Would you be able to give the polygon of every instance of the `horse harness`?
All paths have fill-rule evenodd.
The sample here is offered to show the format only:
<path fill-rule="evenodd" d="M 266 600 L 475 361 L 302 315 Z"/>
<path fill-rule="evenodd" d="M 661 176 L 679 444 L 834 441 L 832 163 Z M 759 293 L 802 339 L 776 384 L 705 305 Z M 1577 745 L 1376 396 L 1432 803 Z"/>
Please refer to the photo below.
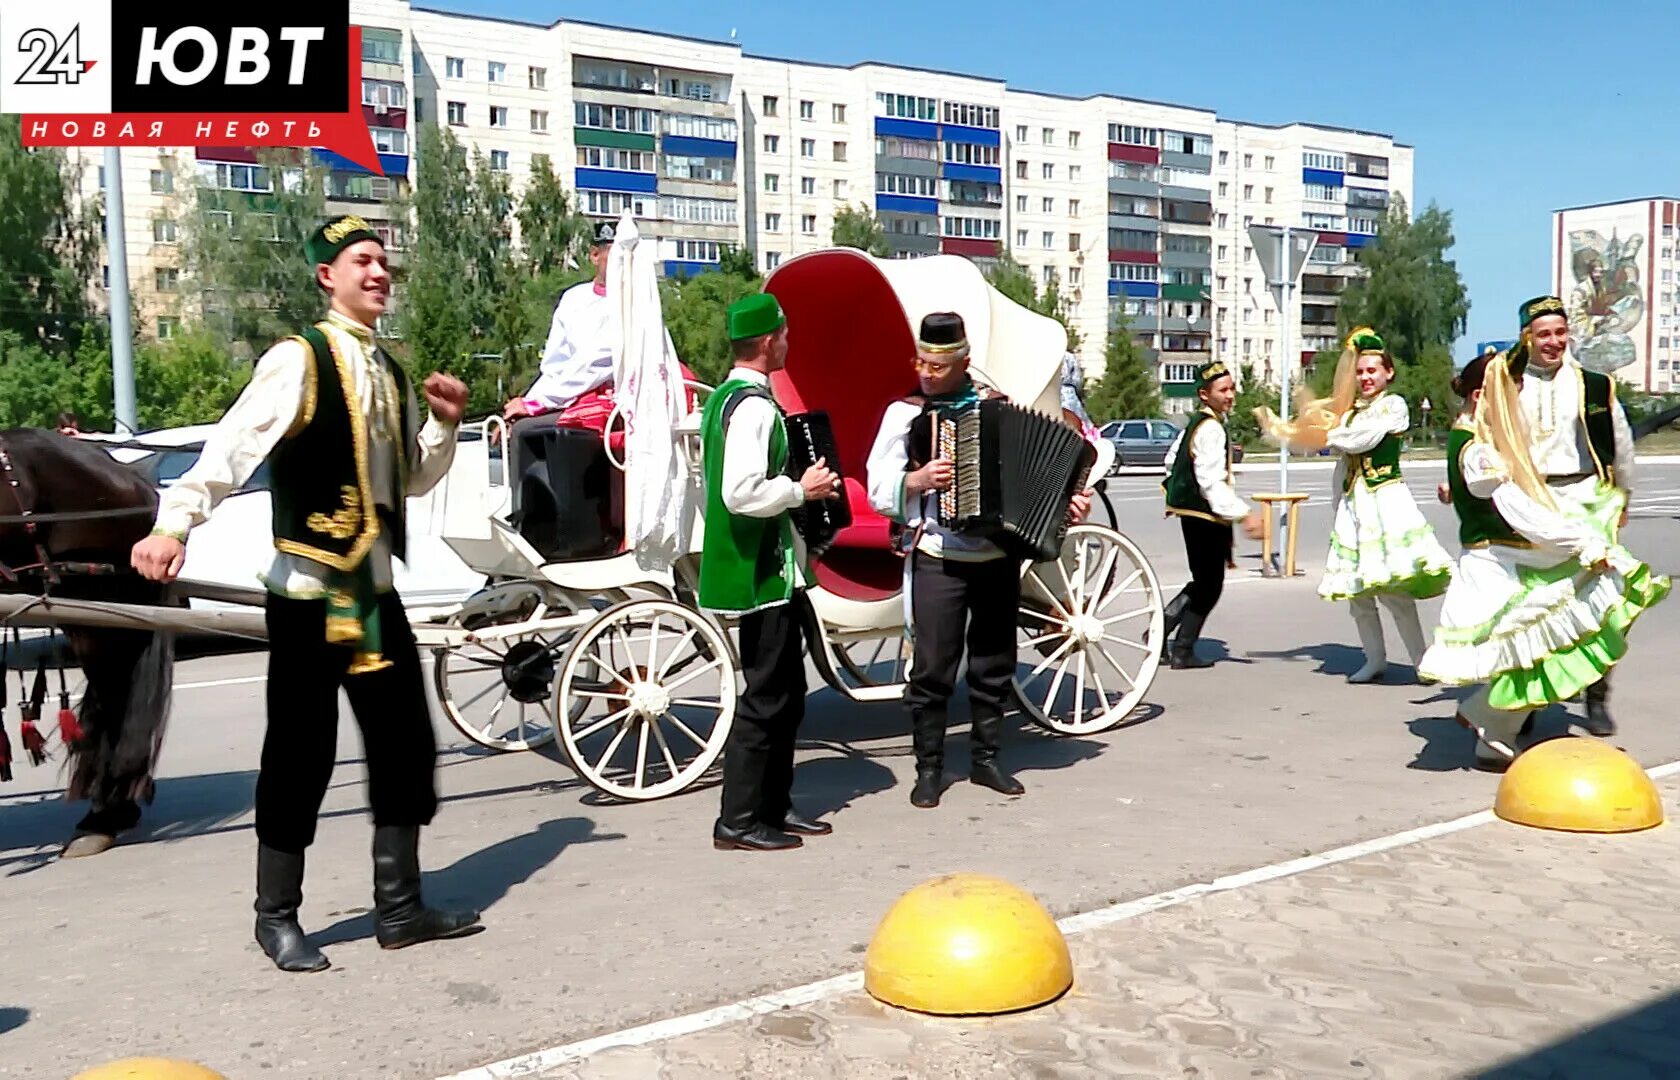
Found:
<path fill-rule="evenodd" d="M 37 563 L 13 567 L 0 560 L 0 582 L 18 584 L 24 575 L 39 575 L 47 587 L 60 585 L 63 574 L 96 575 L 112 575 L 118 571 L 112 564 L 52 560 L 37 531 L 40 524 L 58 521 L 77 521 L 110 516 L 133 515 L 136 511 L 128 509 L 66 513 L 37 514 L 25 504 L 21 492 L 21 485 L 10 454 L 4 442 L 0 439 L 0 472 L 19 510 L 19 514 L 0 516 L 0 525 L 21 524 L 33 544 Z"/>

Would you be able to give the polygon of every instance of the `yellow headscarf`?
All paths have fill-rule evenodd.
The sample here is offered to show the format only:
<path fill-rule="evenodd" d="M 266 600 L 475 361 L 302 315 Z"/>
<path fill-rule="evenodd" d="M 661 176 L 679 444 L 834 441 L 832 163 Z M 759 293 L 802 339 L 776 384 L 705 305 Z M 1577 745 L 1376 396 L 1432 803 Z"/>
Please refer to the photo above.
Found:
<path fill-rule="evenodd" d="M 1542 506 L 1555 511 L 1558 507 L 1551 490 L 1534 466 L 1529 431 L 1521 405 L 1516 379 L 1511 372 L 1513 358 L 1507 351 L 1490 358 L 1485 368 L 1481 393 L 1473 417 L 1475 440 L 1491 448 L 1501 460 L 1512 483 Z M 1525 358 L 1520 356 L 1516 360 L 1519 372 Z"/>
<path fill-rule="evenodd" d="M 1334 374 L 1330 396 L 1325 398 L 1309 398 L 1310 391 L 1303 387 L 1296 393 L 1296 419 L 1286 422 L 1265 406 L 1256 407 L 1254 414 L 1264 436 L 1273 443 L 1301 453 L 1315 453 L 1327 446 L 1327 433 L 1338 426 L 1357 398 L 1356 366 L 1358 357 L 1368 352 L 1381 353 L 1381 340 L 1370 327 L 1359 327 L 1352 331 L 1346 340 Z M 1363 338 L 1376 340 L 1377 348 L 1362 348 L 1358 341 Z"/>

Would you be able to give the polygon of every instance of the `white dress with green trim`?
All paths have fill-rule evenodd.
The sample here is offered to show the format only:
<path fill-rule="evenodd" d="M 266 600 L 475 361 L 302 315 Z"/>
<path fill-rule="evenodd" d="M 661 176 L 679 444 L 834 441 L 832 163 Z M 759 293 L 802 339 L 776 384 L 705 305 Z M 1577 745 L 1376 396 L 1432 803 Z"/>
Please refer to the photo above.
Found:
<path fill-rule="evenodd" d="M 1456 430 L 1448 453 L 1457 458 L 1457 469 L 1448 468 L 1466 547 L 1444 601 L 1434 639 L 1418 667 L 1419 674 L 1449 685 L 1488 684 L 1488 704 L 1500 710 L 1532 710 L 1569 699 L 1599 680 L 1626 653 L 1626 631 L 1642 613 L 1669 594 L 1670 578 L 1657 574 L 1625 548 L 1605 540 L 1602 522 L 1591 520 L 1566 500 L 1556 512 L 1535 501 L 1509 480 L 1497 452 Z M 1593 569 L 1605 559 L 1610 569 Z"/>
<path fill-rule="evenodd" d="M 1422 514 L 1401 475 L 1399 462 L 1402 437 L 1409 428 L 1409 410 L 1403 397 L 1384 393 L 1357 403 L 1327 437 L 1328 447 L 1339 455 L 1333 489 L 1339 493 L 1319 595 L 1332 602 L 1391 592 L 1423 599 L 1441 595 L 1451 578 L 1453 561 Z"/>

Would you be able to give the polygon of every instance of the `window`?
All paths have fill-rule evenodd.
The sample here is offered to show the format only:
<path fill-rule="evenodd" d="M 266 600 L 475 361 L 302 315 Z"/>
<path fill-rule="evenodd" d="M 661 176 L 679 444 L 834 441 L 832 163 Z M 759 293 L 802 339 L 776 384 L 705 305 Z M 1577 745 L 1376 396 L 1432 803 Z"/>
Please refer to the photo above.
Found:
<path fill-rule="evenodd" d="M 1121 124 L 1109 124 L 1109 141 L 1134 145 L 1158 146 L 1160 139 L 1159 129 Z"/>
<path fill-rule="evenodd" d="M 1076 199 L 1070 199 L 1068 203 L 1069 213 L 1069 217 L 1078 217 L 1080 212 L 1080 200 Z"/>
<path fill-rule="evenodd" d="M 814 102 L 807 100 L 801 100 L 799 104 L 799 117 L 803 120 L 812 120 L 814 117 Z"/>
<path fill-rule="evenodd" d="M 1069 131 L 1068 136 L 1068 148 L 1075 149 L 1079 147 L 1080 132 L 1076 131 Z"/>
<path fill-rule="evenodd" d="M 1071 286 L 1079 286 L 1082 282 L 1082 268 L 1075 266 L 1068 269 L 1068 281 Z"/>
<path fill-rule="evenodd" d="M 532 109 L 530 113 L 530 128 L 533 133 L 546 133 L 548 129 L 548 111 Z"/>
<path fill-rule="evenodd" d="M 1015 245 L 1018 247 L 1025 247 L 1028 242 L 1028 232 L 1024 229 L 1017 229 L 1015 237 Z"/>
<path fill-rule="evenodd" d="M 1223 181 L 1218 183 L 1217 191 L 1220 198 L 1225 198 L 1228 194 L 1228 184 Z"/>
<path fill-rule="evenodd" d="M 649 204 L 648 197 L 640 194 L 590 190 L 581 191 L 585 212 L 592 215 L 617 216 L 627 211 L 638 217 L 647 216 Z"/>
<path fill-rule="evenodd" d="M 1273 196 L 1274 190 L 1271 186 L 1264 188 L 1264 202 L 1270 204 L 1273 200 Z"/>
<path fill-rule="evenodd" d="M 1313 183 L 1303 184 L 1304 190 L 1304 199 L 1329 202 L 1342 202 L 1344 189 L 1340 187 Z"/>
<path fill-rule="evenodd" d="M 1045 231 L 1041 234 L 1042 238 L 1041 246 L 1046 250 L 1053 249 L 1054 245 L 1054 233 L 1050 231 Z"/>
<path fill-rule="evenodd" d="M 362 83 L 362 104 L 376 107 L 376 111 L 383 111 L 387 108 L 404 108 L 407 102 L 406 89 L 401 82 L 363 78 Z"/>
<path fill-rule="evenodd" d="M 656 154 L 651 151 L 634 151 L 611 148 L 581 146 L 576 148 L 576 163 L 583 167 L 622 171 L 651 173 L 655 170 Z"/>
<path fill-rule="evenodd" d="M 831 119 L 834 124 L 842 124 L 846 122 L 846 105 L 837 103 L 831 106 Z"/>
<path fill-rule="evenodd" d="M 1339 172 L 1346 172 L 1346 160 L 1343 154 L 1325 151 L 1308 150 L 1303 153 L 1303 167 Z"/>
<path fill-rule="evenodd" d="M 171 316 L 159 316 L 157 320 L 157 335 L 160 340 L 167 340 L 174 337 L 178 328 L 179 322 L 178 318 Z"/>
<path fill-rule="evenodd" d="M 362 32 L 362 56 L 364 61 L 396 65 L 400 65 L 401 61 L 402 35 L 400 31 L 373 27 L 363 27 Z"/>
<path fill-rule="evenodd" d="M 453 126 L 464 126 L 466 122 L 466 103 L 459 101 L 448 101 L 446 105 L 448 123 Z"/>
<path fill-rule="evenodd" d="M 1068 166 L 1068 181 L 1077 183 L 1081 179 L 1082 167 L 1076 163 Z"/>
<path fill-rule="evenodd" d="M 1218 248 L 1217 253 L 1217 258 L 1220 262 L 1226 260 L 1228 256 L 1228 249 L 1227 245 L 1220 244 Z"/>
<path fill-rule="evenodd" d="M 1077 233 L 1069 233 L 1069 245 L 1068 250 L 1073 253 L 1078 253 L 1080 249 L 1081 234 Z"/>
<path fill-rule="evenodd" d="M 777 213 L 767 213 L 765 216 L 765 230 L 772 233 L 779 232 L 781 228 L 781 216 Z"/>
<path fill-rule="evenodd" d="M 677 239 L 673 241 L 673 253 L 679 261 L 706 262 L 718 262 L 720 258 L 720 247 L 715 241 Z"/>
<path fill-rule="evenodd" d="M 837 179 L 833 181 L 833 198 L 838 199 L 843 199 L 847 197 L 848 187 L 848 182 L 844 179 Z"/>
<path fill-rule="evenodd" d="M 762 114 L 767 117 L 773 117 L 777 116 L 778 112 L 779 99 L 775 96 L 764 96 L 762 100 Z"/>
<path fill-rule="evenodd" d="M 492 149 L 489 155 L 491 171 L 507 172 L 509 168 L 509 151 Z"/>
<path fill-rule="evenodd" d="M 175 243 L 177 239 L 176 224 L 172 218 L 158 218 L 153 220 L 153 235 L 155 243 Z"/>
<path fill-rule="evenodd" d="M 815 139 L 800 139 L 800 155 L 804 158 L 814 158 L 815 154 Z"/>
<path fill-rule="evenodd" d="M 1252 201 L 1253 197 L 1253 185 L 1244 185 L 1242 197 L 1244 201 Z"/>
<path fill-rule="evenodd" d="M 713 224 L 734 225 L 737 221 L 737 206 L 735 200 L 709 199 L 685 196 L 662 196 L 659 202 L 659 215 L 667 220 Z"/>
<path fill-rule="evenodd" d="M 489 126 L 504 128 L 508 127 L 508 106 L 490 106 L 489 111 Z"/>
<path fill-rule="evenodd" d="M 1228 219 L 1228 215 L 1224 213 L 1220 213 L 1218 216 L 1217 223 L 1219 228 L 1223 229 L 1227 227 Z"/>
<path fill-rule="evenodd" d="M 175 268 L 159 268 L 154 271 L 154 288 L 160 292 L 177 292 L 179 281 L 179 270 Z"/>
<path fill-rule="evenodd" d="M 767 192 L 779 192 L 779 174 L 764 174 L 764 190 Z"/>
<path fill-rule="evenodd" d="M 506 83 L 505 73 L 506 64 L 498 61 L 489 61 L 487 64 L 487 81 L 491 83 Z"/>
<path fill-rule="evenodd" d="M 1042 178 L 1047 180 L 1054 179 L 1054 164 L 1047 162 L 1042 164 Z"/>
<path fill-rule="evenodd" d="M 936 177 L 888 173 L 876 173 L 877 184 L 876 191 L 883 194 L 892 194 L 931 198 L 938 195 L 938 182 Z"/>
<path fill-rule="evenodd" d="M 984 166 L 997 166 L 999 162 L 999 148 L 971 143 L 946 141 L 944 145 L 944 160 L 951 163 Z"/>
<path fill-rule="evenodd" d="M 1054 200 L 1050 197 L 1046 197 L 1041 199 L 1041 212 L 1045 214 L 1049 214 L 1053 213 L 1053 206 Z"/>
<path fill-rule="evenodd" d="M 1268 155 L 1264 157 L 1264 169 L 1267 171 L 1274 171 L 1275 165 L 1275 160 L 1273 156 Z"/>
<path fill-rule="evenodd" d="M 800 178 L 800 193 L 803 195 L 815 195 L 815 177 L 804 176 Z"/>
<path fill-rule="evenodd" d="M 943 123 L 963 126 L 996 129 L 999 125 L 998 111 L 995 107 L 966 103 L 948 101 L 944 103 L 943 114 Z M 1022 132 L 1021 139 L 1025 138 L 1025 127 L 1017 129 Z"/>
<path fill-rule="evenodd" d="M 765 261 L 766 269 L 774 269 L 780 265 L 781 254 L 777 252 L 767 252 L 765 256 Z"/>
<path fill-rule="evenodd" d="M 198 166 L 199 181 L 202 185 L 222 190 L 231 190 L 268 193 L 273 191 L 272 179 L 267 168 L 251 165 L 224 163 L 200 162 Z"/>
<path fill-rule="evenodd" d="M 1221 166 L 1227 166 L 1229 155 L 1228 151 L 1221 150 L 1218 154 L 1218 164 Z"/>
<path fill-rule="evenodd" d="M 1027 162 L 1019 159 L 1016 163 L 1016 178 L 1021 179 L 1027 179 Z"/>
<path fill-rule="evenodd" d="M 1018 195 L 1016 199 L 1016 212 L 1023 213 L 1027 212 L 1028 195 Z"/>
<path fill-rule="evenodd" d="M 667 96 L 683 98 L 690 100 L 711 101 L 716 95 L 716 91 L 711 82 L 688 79 L 668 78 L 665 84 L 665 92 Z"/>
<path fill-rule="evenodd" d="M 1244 154 L 1242 166 L 1245 169 L 1252 169 L 1252 154 Z"/>
<path fill-rule="evenodd" d="M 372 136 L 377 151 L 381 153 L 402 155 L 407 153 L 407 132 L 400 129 L 370 127 L 369 131 Z"/>
<path fill-rule="evenodd" d="M 535 90 L 542 90 L 546 88 L 546 68 L 538 67 L 529 67 L 528 72 L 528 88 Z"/>
<path fill-rule="evenodd" d="M 1054 129 L 1046 127 L 1042 129 L 1041 137 L 1042 144 L 1047 146 L 1054 145 Z"/>
<path fill-rule="evenodd" d="M 937 101 L 932 98 L 883 92 L 876 92 L 876 102 L 884 116 L 929 121 L 938 120 Z"/>
<path fill-rule="evenodd" d="M 1055 268 L 1051 265 L 1045 265 L 1041 270 L 1041 276 L 1043 284 L 1047 286 L 1053 283 L 1055 276 Z"/>
<path fill-rule="evenodd" d="M 173 174 L 163 169 L 155 169 L 150 171 L 150 188 L 153 193 L 173 193 Z"/>
<path fill-rule="evenodd" d="M 1143 264 L 1115 263 L 1110 265 L 1110 280 L 1154 282 L 1158 280 L 1158 266 Z"/>
<path fill-rule="evenodd" d="M 457 57 L 446 57 L 446 77 L 450 78 L 459 79 L 464 78 L 464 59 Z"/>
<path fill-rule="evenodd" d="M 702 117 L 684 114 L 668 114 L 663 116 L 662 127 L 665 134 L 732 142 L 737 138 L 737 123 L 731 119 Z M 649 132 L 653 130 L 653 110 L 628 110 L 638 114 L 645 114 L 645 122 L 642 115 L 635 116 L 636 125 L 647 124 L 633 128 L 621 126 L 617 114 L 619 110 L 614 108 L 613 126 L 620 130 L 633 130 Z"/>
<path fill-rule="evenodd" d="M 816 230 L 816 215 L 812 214 L 801 215 L 801 233 L 808 235 L 814 234 Z"/>
<path fill-rule="evenodd" d="M 771 134 L 765 134 L 763 137 L 763 148 L 765 153 L 774 154 L 779 151 L 779 136 Z"/>
<path fill-rule="evenodd" d="M 877 137 L 876 142 L 876 152 L 878 156 L 901 157 L 917 160 L 938 161 L 938 144 L 926 140 L 910 139 L 902 139 L 894 137 Z"/>
<path fill-rule="evenodd" d="M 1015 141 L 1020 142 L 1025 142 L 1028 137 L 1028 129 L 1026 125 L 1017 125 L 1015 129 Z"/>
<path fill-rule="evenodd" d="M 836 141 L 832 143 L 833 160 L 839 162 L 843 162 L 847 161 L 847 143 L 844 141 Z"/>

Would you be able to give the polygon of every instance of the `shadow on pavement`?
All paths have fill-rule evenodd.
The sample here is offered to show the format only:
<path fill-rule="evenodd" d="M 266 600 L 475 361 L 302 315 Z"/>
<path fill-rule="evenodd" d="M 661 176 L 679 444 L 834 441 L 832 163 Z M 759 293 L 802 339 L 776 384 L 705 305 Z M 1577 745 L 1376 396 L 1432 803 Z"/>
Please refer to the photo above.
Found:
<path fill-rule="evenodd" d="M 10 1006 L 0 1008 L 0 1035 L 21 1027 L 29 1021 L 30 1013 L 28 1009 L 20 1007 Z"/>
<path fill-rule="evenodd" d="M 1475 734 L 1460 725 L 1453 716 L 1421 717 L 1408 722 L 1408 730 L 1424 742 L 1407 768 L 1425 771 L 1464 771 L 1472 768 L 1475 743 Z M 1519 749 L 1525 749 L 1543 741 L 1570 736 L 1570 715 L 1560 706 L 1555 705 L 1535 713 L 1532 729 L 1519 743 Z M 1433 704 L 1441 700 L 1457 701 L 1454 691 L 1444 691 L 1419 704 Z M 1467 696 L 1470 688 L 1458 688 L 1456 694 Z"/>
<path fill-rule="evenodd" d="M 1574 1035 L 1501 1064 L 1466 1076 L 1478 1080 L 1574 1080 L 1578 1078 L 1640 1077 L 1669 1077 L 1680 1075 L 1680 1040 L 1673 1033 L 1680 1024 L 1680 994 L 1672 993 L 1633 1010 L 1618 1015 Z"/>
<path fill-rule="evenodd" d="M 440 907 L 464 907 L 484 912 L 508 895 L 513 888 L 523 883 L 574 844 L 623 839 L 624 833 L 596 833 L 593 819 L 578 817 L 564 817 L 543 822 L 532 831 L 510 838 L 461 858 L 446 868 L 422 873 L 422 893 L 427 904 Z M 372 915 L 365 912 L 348 917 L 308 936 L 313 945 L 321 947 L 372 938 L 374 931 Z M 425 848 L 422 836 L 422 864 Z"/>

